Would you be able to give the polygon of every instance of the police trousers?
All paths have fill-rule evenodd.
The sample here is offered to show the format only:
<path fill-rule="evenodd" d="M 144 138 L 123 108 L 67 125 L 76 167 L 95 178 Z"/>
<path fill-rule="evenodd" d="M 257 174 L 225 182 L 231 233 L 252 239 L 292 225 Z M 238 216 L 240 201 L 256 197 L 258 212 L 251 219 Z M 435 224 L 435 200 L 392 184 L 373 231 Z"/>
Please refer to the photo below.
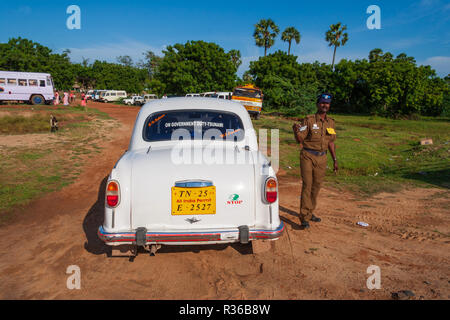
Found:
<path fill-rule="evenodd" d="M 327 155 L 319 156 L 314 155 L 302 149 L 300 156 L 300 162 L 302 182 L 302 187 L 300 207 L 300 222 L 309 221 L 311 218 L 317 205 L 317 200 L 320 189 L 326 173 L 327 159 Z"/>

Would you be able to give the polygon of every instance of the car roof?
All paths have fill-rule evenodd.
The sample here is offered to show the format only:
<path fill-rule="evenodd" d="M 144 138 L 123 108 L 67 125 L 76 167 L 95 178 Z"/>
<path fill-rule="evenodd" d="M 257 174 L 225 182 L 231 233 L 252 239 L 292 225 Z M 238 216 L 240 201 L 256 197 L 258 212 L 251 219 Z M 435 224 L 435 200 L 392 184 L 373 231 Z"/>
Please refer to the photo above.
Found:
<path fill-rule="evenodd" d="M 194 97 L 190 98 L 184 97 L 173 97 L 175 98 L 164 99 L 160 99 L 150 102 L 146 103 L 141 110 L 141 113 L 149 114 L 159 111 L 177 110 L 190 109 L 220 110 L 233 112 L 241 116 L 243 115 L 248 115 L 247 111 L 243 105 L 237 102 L 232 101 L 228 100 L 217 100 L 208 98 L 200 97 Z"/>

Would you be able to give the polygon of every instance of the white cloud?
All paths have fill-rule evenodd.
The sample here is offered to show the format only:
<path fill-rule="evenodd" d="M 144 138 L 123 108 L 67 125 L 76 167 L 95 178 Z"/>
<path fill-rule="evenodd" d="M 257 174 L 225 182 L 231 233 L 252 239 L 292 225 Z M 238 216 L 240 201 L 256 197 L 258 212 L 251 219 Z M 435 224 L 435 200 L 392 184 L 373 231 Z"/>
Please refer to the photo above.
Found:
<path fill-rule="evenodd" d="M 444 56 L 434 56 L 436 57 L 431 57 L 420 63 L 419 64 L 425 65 L 429 65 L 434 69 L 436 70 L 437 74 L 441 77 L 447 76 L 450 72 L 450 57 Z"/>
<path fill-rule="evenodd" d="M 116 62 L 116 58 L 119 56 L 123 56 L 127 55 L 131 57 L 135 63 L 144 58 L 143 53 L 149 50 L 153 51 L 156 55 L 162 55 L 162 50 L 164 50 L 165 46 L 157 48 L 141 42 L 135 41 L 121 41 L 123 42 L 102 44 L 94 46 L 82 48 L 68 48 L 71 52 L 69 55 L 73 62 L 81 62 L 84 58 L 89 59 L 90 64 L 97 60 L 112 62 Z M 60 49 L 61 53 L 64 49 Z"/>
<path fill-rule="evenodd" d="M 237 74 L 238 76 L 242 78 L 244 72 L 248 70 L 251 61 L 255 61 L 259 59 L 259 56 L 247 56 L 241 58 L 242 63 L 238 69 Z"/>

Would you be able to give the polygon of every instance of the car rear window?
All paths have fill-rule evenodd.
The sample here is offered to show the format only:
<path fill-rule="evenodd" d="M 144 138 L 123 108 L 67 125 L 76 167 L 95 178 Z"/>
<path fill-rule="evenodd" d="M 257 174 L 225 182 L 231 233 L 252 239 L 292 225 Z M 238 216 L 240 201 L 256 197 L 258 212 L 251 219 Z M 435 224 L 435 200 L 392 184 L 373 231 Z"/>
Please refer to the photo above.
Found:
<path fill-rule="evenodd" d="M 175 140 L 191 139 L 224 140 L 228 140 L 241 141 L 244 137 L 244 129 L 242 121 L 238 115 L 230 112 L 207 110 L 181 110 L 177 111 L 158 112 L 149 116 L 145 122 L 143 130 L 143 137 L 145 141 L 151 142 L 172 140 L 172 133 Z"/>

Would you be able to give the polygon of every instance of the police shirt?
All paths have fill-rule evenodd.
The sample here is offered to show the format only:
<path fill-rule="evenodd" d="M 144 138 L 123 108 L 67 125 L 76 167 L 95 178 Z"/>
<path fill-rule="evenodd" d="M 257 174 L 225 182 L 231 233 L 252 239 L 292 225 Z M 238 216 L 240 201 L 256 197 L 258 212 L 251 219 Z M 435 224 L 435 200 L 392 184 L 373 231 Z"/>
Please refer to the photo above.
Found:
<path fill-rule="evenodd" d="M 295 134 L 297 135 L 297 139 L 303 142 L 303 146 L 304 148 L 321 152 L 327 151 L 329 143 L 336 141 L 335 123 L 334 119 L 326 115 L 323 121 L 318 112 L 314 115 L 310 115 L 303 119 L 300 126 L 297 126 L 297 131 Z"/>

